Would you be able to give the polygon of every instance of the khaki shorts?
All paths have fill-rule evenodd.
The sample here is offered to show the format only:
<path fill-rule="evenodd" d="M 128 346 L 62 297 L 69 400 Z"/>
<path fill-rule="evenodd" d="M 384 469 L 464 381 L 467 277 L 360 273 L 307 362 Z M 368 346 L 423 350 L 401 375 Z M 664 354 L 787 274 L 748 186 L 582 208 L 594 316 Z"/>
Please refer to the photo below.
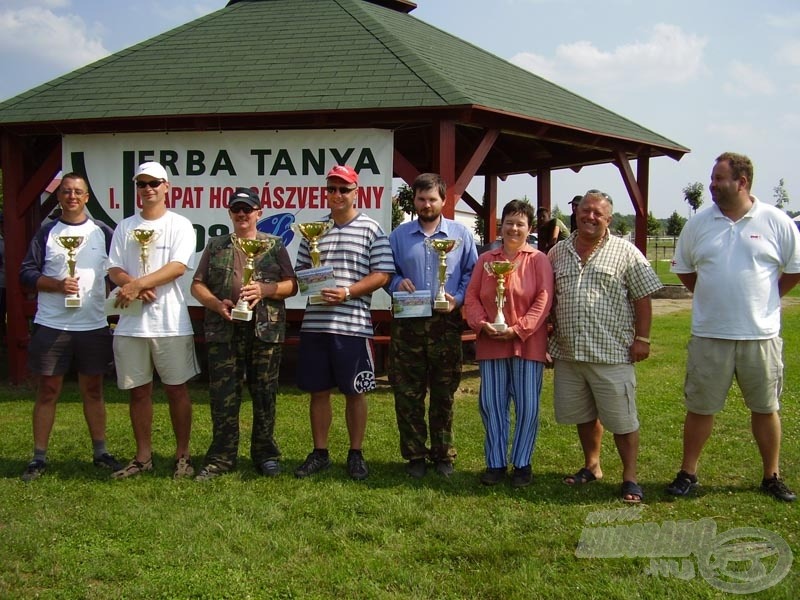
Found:
<path fill-rule="evenodd" d="M 193 335 L 152 338 L 113 335 L 113 343 L 118 387 L 123 390 L 135 388 L 152 382 L 154 367 L 163 383 L 169 385 L 179 385 L 186 382 L 200 372 L 195 352 Z"/>
<path fill-rule="evenodd" d="M 711 415 L 720 412 L 724 407 L 729 390 L 735 377 L 743 396 L 746 405 L 751 412 L 767 414 L 778 411 L 783 379 L 782 339 L 778 337 L 764 340 L 729 340 L 691 336 L 688 346 L 687 366 L 684 390 L 687 411 L 703 415 Z"/>
<path fill-rule="evenodd" d="M 554 405 L 556 422 L 563 424 L 578 424 L 590 422 L 598 418 L 604 427 L 613 433 L 622 435 L 639 430 L 639 424 L 635 400 L 636 382 L 633 364 L 602 364 L 568 361 L 556 359 L 554 379 Z"/>

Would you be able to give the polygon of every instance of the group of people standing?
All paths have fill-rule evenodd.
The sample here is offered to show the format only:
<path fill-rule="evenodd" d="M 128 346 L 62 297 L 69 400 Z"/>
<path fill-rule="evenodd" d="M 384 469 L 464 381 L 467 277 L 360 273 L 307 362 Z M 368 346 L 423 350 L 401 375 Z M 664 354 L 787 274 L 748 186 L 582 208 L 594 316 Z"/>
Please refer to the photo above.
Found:
<path fill-rule="evenodd" d="M 548 230 L 546 254 L 527 243 L 533 229 L 551 220 L 524 201 L 512 200 L 503 209 L 499 244 L 478 256 L 471 232 L 443 214 L 446 185 L 438 174 L 421 174 L 412 184 L 416 217 L 386 236 L 378 223 L 357 209 L 358 174 L 350 167 L 338 164 L 327 175 L 326 187 L 332 227 L 319 241 L 320 262 L 333 267 L 337 285 L 321 291 L 321 301 L 307 305 L 300 333 L 298 388 L 309 393 L 313 449 L 293 474 L 302 479 L 332 466 L 327 440 L 332 421 L 331 390 L 343 393 L 349 442 L 347 470 L 351 479 L 362 480 L 370 474 L 362 449 L 367 420 L 366 393 L 375 387 L 370 300 L 374 291 L 429 293 L 434 309 L 424 316 L 392 319 L 389 366 L 402 457 L 409 477 L 424 478 L 430 466 L 442 478 L 454 472 L 453 405 L 461 377 L 463 322 L 475 333 L 481 384 L 478 405 L 485 429 L 485 485 L 499 485 L 510 474 L 512 487 L 530 485 L 538 425 L 544 365 L 553 360 L 555 417 L 559 423 L 576 425 L 585 465 L 563 479 L 567 485 L 583 485 L 601 478 L 600 451 L 604 429 L 611 431 L 622 462 L 621 500 L 637 504 L 645 498 L 636 476 L 639 441 L 634 364 L 650 356 L 651 295 L 662 286 L 646 258 L 630 243 L 609 234 L 614 202 L 597 189 L 573 200 L 574 231 L 568 235 L 560 221 Z M 294 268 L 280 239 L 257 231 L 262 202 L 249 188 L 237 188 L 227 202 L 233 234 L 210 239 L 196 268 L 192 223 L 166 208 L 169 176 L 160 163 L 142 163 L 134 178 L 143 211 L 122 221 L 114 232 L 84 213 L 89 188 L 82 175 L 65 174 L 57 192 L 63 215 L 37 232 L 22 267 L 22 283 L 40 292 L 29 367 L 38 378 L 34 417 L 34 455 L 22 478 L 30 481 L 45 472 L 48 440 L 64 373 L 75 360 L 96 464 L 121 479 L 152 470 L 152 384 L 154 367 L 165 387 L 176 441 L 174 477 L 194 476 L 189 450 L 192 410 L 186 383 L 199 372 L 188 313 L 179 278 L 191 272 L 191 293 L 205 308 L 213 439 L 195 479 L 208 480 L 237 468 L 241 391 L 245 381 L 253 401 L 251 457 L 260 474 L 273 477 L 281 472 L 280 451 L 274 437 L 277 380 L 286 325 L 284 300 L 298 292 L 296 273 L 313 266 L 309 243 L 302 239 Z M 742 155 L 727 153 L 717 158 L 709 186 L 715 205 L 689 221 L 678 242 L 673 270 L 695 294 L 685 393 L 686 411 L 683 466 L 667 492 L 685 496 L 696 486 L 698 457 L 735 376 L 752 413 L 753 430 L 764 464 L 763 490 L 784 501 L 796 499 L 779 475 L 780 424 L 778 406 L 781 384 L 780 298 L 800 280 L 800 236 L 788 216 L 751 196 L 752 163 Z M 130 390 L 130 412 L 136 446 L 136 456 L 124 467 L 106 449 L 102 383 L 112 344 L 102 304 L 114 304 L 121 314 L 112 339 L 119 388 Z M 56 238 L 64 234 L 86 236 L 75 277 L 65 276 L 65 253 Z M 246 256 L 235 239 L 273 238 L 271 247 L 255 259 L 252 278 L 242 285 Z M 445 256 L 445 302 L 432 302 L 439 287 L 440 254 L 431 240 L 458 240 Z M 158 231 L 144 266 L 142 248 L 131 232 L 142 227 Z M 231 310 L 242 299 L 254 313 L 250 321 L 234 320 Z M 494 264 L 509 263 L 501 300 Z M 82 308 L 64 308 L 64 295 L 80 293 Z M 106 302 L 104 271 L 117 287 Z M 513 438 L 510 430 L 512 402 L 515 415 Z"/>

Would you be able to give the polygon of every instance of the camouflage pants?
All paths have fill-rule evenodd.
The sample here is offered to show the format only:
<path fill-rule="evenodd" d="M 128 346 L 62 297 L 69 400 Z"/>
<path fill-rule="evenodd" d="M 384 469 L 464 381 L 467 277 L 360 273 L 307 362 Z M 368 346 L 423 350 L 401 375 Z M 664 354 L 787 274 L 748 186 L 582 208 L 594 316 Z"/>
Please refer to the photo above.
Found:
<path fill-rule="evenodd" d="M 453 420 L 453 398 L 461 380 L 462 354 L 461 335 L 463 326 L 460 311 L 448 314 L 435 313 L 429 318 L 394 319 L 392 323 L 389 374 L 394 391 L 396 415 L 399 433 L 401 455 L 408 460 L 429 457 L 434 461 L 452 461 L 457 454 L 453 446 L 452 424 Z M 428 432 L 425 419 L 425 399 L 428 389 L 430 393 L 429 407 L 430 451 L 426 447 Z"/>
<path fill-rule="evenodd" d="M 233 324 L 234 334 L 230 343 L 209 343 L 208 350 L 211 413 L 213 428 L 213 439 L 206 456 L 206 464 L 214 464 L 224 469 L 232 469 L 236 466 L 239 441 L 239 416 L 242 397 L 242 387 L 245 380 L 253 403 L 253 418 L 251 440 L 251 458 L 256 466 L 269 459 L 277 459 L 281 455 L 274 436 L 277 387 L 282 349 L 281 344 L 263 342 L 256 337 L 252 324 Z"/>

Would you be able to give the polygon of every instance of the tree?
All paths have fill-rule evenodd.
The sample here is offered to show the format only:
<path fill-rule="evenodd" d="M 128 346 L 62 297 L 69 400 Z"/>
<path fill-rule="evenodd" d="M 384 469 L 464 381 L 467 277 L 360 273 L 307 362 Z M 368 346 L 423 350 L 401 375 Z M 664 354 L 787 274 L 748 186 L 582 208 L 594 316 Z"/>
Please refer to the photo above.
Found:
<path fill-rule="evenodd" d="M 481 214 L 476 214 L 474 224 L 473 230 L 475 234 L 479 239 L 482 245 L 488 242 L 485 235 L 485 220 Z"/>
<path fill-rule="evenodd" d="M 683 188 L 684 199 L 689 204 L 692 209 L 693 213 L 695 213 L 703 203 L 703 192 L 704 188 L 703 184 L 699 182 L 688 184 Z"/>
<path fill-rule="evenodd" d="M 784 180 L 782 177 L 779 181 L 779 185 L 773 188 L 774 192 L 774 197 L 776 201 L 775 206 L 782 210 L 784 209 L 784 206 L 790 202 L 790 198 L 784 184 Z"/>
<path fill-rule="evenodd" d="M 656 218 L 654 216 L 650 210 L 647 217 L 647 236 L 657 236 L 661 233 L 662 227 L 660 221 Z"/>
<path fill-rule="evenodd" d="M 666 234 L 674 237 L 679 236 L 687 220 L 686 218 L 678 214 L 675 210 L 670 216 L 667 221 L 665 229 Z"/>
<path fill-rule="evenodd" d="M 635 217 L 632 215 L 622 215 L 619 213 L 614 213 L 613 215 L 611 227 L 612 231 L 615 235 L 624 236 L 628 234 L 632 230 Z"/>
<path fill-rule="evenodd" d="M 392 199 L 392 229 L 394 229 L 404 221 L 406 214 L 413 216 L 415 212 L 414 207 L 414 194 L 412 189 L 406 184 L 402 184 L 398 190 L 397 194 Z"/>

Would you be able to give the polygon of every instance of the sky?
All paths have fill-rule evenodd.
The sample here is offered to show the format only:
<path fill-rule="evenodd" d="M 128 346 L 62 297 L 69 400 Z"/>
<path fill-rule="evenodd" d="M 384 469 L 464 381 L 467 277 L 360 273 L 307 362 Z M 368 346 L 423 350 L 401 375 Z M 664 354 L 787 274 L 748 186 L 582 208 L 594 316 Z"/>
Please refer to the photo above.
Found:
<path fill-rule="evenodd" d="M 800 101 L 800 3 L 795 0 L 520 0 L 418 0 L 413 16 L 529 70 L 692 150 L 678 162 L 666 157 L 650 159 L 650 209 L 656 217 L 667 218 L 674 210 L 686 217 L 691 213 L 681 191 L 687 184 L 700 181 L 706 188 L 715 157 L 726 150 L 748 154 L 755 164 L 753 193 L 764 201 L 775 204 L 775 188 L 782 178 L 790 199 L 788 210 L 800 211 Z M 225 6 L 228 0 L 0 0 L 0 99 L 7 99 L 94 61 Z M 552 178 L 552 203 L 568 213 L 568 200 L 592 187 L 602 189 L 615 199 L 615 210 L 626 215 L 634 212 L 617 168 L 605 165 L 584 168 L 581 172 L 555 171 Z M 517 175 L 499 184 L 499 205 L 521 196 L 536 201 L 536 181 L 528 175 Z M 471 195 L 480 198 L 484 190 L 481 177 L 469 185 Z M 706 189 L 705 207 L 712 201 Z"/>

